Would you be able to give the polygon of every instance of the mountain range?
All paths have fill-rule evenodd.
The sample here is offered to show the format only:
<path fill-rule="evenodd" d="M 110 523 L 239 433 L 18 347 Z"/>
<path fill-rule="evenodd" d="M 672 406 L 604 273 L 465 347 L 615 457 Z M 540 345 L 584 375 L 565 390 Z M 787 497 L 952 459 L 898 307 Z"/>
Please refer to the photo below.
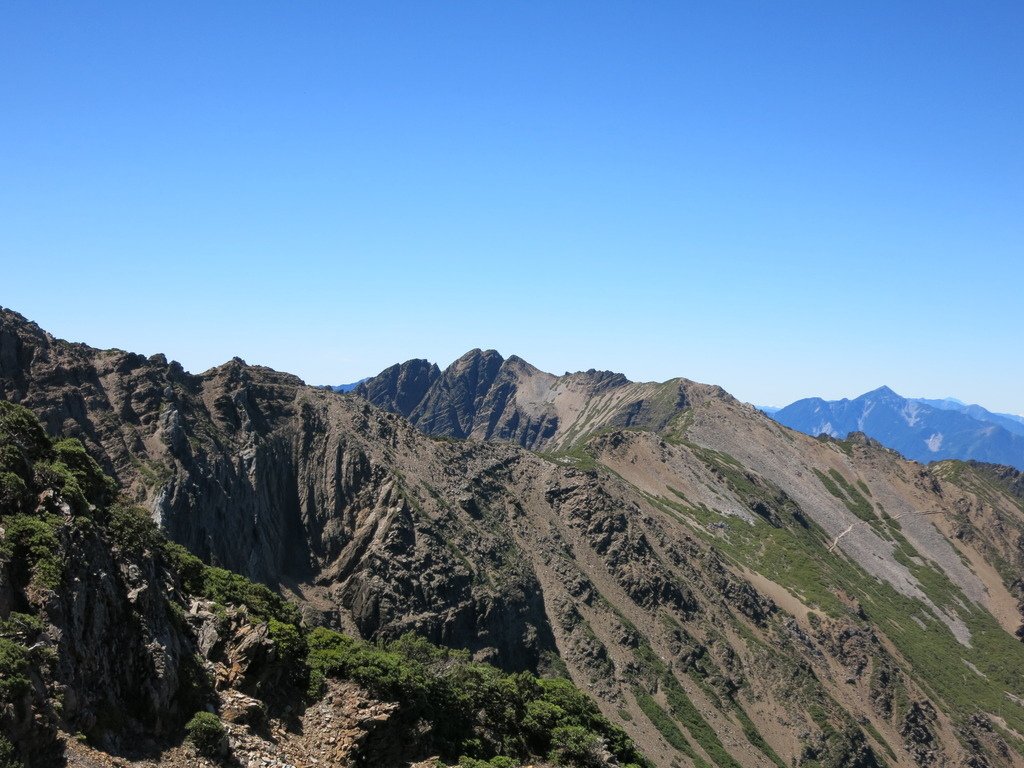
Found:
<path fill-rule="evenodd" d="M 809 398 L 797 401 L 783 408 L 765 411 L 780 423 L 810 435 L 827 434 L 834 437 L 844 437 L 851 432 L 863 432 L 907 457 L 923 463 L 946 459 L 974 460 L 1002 464 L 1024 470 L 1024 418 L 1010 414 L 993 413 L 977 405 L 969 405 L 952 398 L 937 400 L 902 397 L 884 386 L 851 400 L 827 401 L 820 398 Z"/>
<path fill-rule="evenodd" d="M 714 386 L 682 379 L 644 384 L 598 369 L 557 376 L 493 351 L 472 350 L 446 369 L 410 359 L 342 394 L 236 358 L 197 375 L 168 359 L 62 341 L 14 312 L 0 309 L 0 399 L 37 417 L 50 441 L 30 457 L 2 423 L 0 439 L 11 495 L 0 498 L 0 538 L 15 545 L 0 549 L 0 637 L 23 655 L 31 684 L 0 715 L 15 755 L 34 756 L 41 724 L 72 766 L 180 764 L 183 723 L 190 711 L 212 709 L 226 722 L 230 760 L 289 760 L 293 764 L 404 766 L 415 760 L 497 766 L 549 763 L 582 766 L 642 765 L 735 768 L 802 766 L 1024 765 L 1024 613 L 1024 475 L 1005 466 L 946 460 L 925 467 L 909 462 L 865 434 L 819 439 L 789 429 Z M 330 720 L 360 732 L 335 753 L 324 751 Z M 120 504 L 143 510 L 136 518 L 104 511 L 115 483 Z M 437 692 L 408 670 L 426 670 L 451 684 Z M 26 635 L 7 628 L 16 614 L 39 628 Z M 490 692 L 458 705 L 458 690 Z M 453 651 L 427 650 L 407 633 Z M 143 710 L 128 692 L 147 691 Z"/>
<path fill-rule="evenodd" d="M 356 382 L 345 384 L 331 386 L 328 388 L 337 393 L 347 393 L 352 391 L 358 387 L 366 379 Z"/>
<path fill-rule="evenodd" d="M 1015 414 L 992 412 L 977 404 L 967 404 L 955 398 L 948 397 L 943 399 L 911 398 L 917 402 L 944 410 L 958 411 L 981 421 L 997 424 L 1016 434 L 1024 434 L 1024 416 Z"/>

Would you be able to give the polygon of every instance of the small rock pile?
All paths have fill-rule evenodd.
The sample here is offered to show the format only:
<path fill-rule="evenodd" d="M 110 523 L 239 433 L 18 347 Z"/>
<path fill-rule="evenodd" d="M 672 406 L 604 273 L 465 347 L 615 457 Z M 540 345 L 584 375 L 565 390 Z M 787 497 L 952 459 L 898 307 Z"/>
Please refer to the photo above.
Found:
<path fill-rule="evenodd" d="M 222 710 L 231 745 L 232 755 L 239 765 L 249 768 L 312 768 L 316 766 L 352 766 L 357 750 L 372 730 L 388 720 L 398 705 L 374 700 L 355 684 L 330 681 L 325 697 L 302 713 L 299 728 L 289 728 L 282 720 L 262 721 L 256 709 L 261 703 L 234 691 L 227 692 L 222 699 Z"/>

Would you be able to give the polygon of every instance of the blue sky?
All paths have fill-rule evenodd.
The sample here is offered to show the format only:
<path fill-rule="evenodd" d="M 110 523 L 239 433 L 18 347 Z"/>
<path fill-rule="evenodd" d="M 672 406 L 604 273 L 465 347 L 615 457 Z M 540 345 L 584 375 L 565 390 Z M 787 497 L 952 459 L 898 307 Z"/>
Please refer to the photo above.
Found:
<path fill-rule="evenodd" d="M 412 356 L 446 363 L 472 347 L 493 347 L 557 373 L 593 367 L 620 370 L 635 379 L 691 378 L 720 384 L 744 400 L 778 405 L 806 395 L 851 396 L 885 383 L 904 395 L 955 396 L 998 410 L 1024 412 L 1024 3 L 829 2 L 678 3 L 99 3 L 11 2 L 0 5 L 0 301 L 64 338 L 171 356 L 196 372 L 235 356 L 297 373 L 311 383 L 345 383 Z"/>

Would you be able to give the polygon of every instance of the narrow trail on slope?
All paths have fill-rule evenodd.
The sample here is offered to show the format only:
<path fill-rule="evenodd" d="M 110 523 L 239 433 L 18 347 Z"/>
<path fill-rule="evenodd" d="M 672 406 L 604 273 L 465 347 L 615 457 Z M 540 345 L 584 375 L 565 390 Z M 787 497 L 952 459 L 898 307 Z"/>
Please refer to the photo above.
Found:
<path fill-rule="evenodd" d="M 945 514 L 945 512 L 940 510 L 939 511 L 923 512 L 917 512 L 913 511 L 901 513 L 891 518 L 893 520 L 898 520 L 903 517 L 910 516 L 917 516 L 938 515 Z"/>
<path fill-rule="evenodd" d="M 834 552 L 841 538 L 851 532 L 854 528 L 854 524 L 851 524 L 835 538 L 833 542 L 828 549 L 829 554 L 830 553 Z"/>
<path fill-rule="evenodd" d="M 852 531 L 857 524 L 866 525 L 870 524 L 866 521 L 859 521 L 848 526 L 845 530 L 838 534 L 827 550 L 830 553 L 834 552 L 842 538 Z M 921 512 L 911 511 L 909 512 L 904 512 L 890 518 L 891 520 L 896 521 L 903 517 L 914 516 L 940 515 L 945 513 L 941 511 Z"/>

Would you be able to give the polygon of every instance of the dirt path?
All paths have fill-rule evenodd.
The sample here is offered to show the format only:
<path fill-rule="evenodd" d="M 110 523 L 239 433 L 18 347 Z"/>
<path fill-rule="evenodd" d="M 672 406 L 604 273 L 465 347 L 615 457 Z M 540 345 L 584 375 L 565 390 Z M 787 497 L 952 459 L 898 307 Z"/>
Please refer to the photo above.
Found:
<path fill-rule="evenodd" d="M 835 538 L 833 542 L 828 549 L 829 554 L 830 553 L 834 552 L 841 538 L 842 538 L 853 530 L 855 524 L 851 524 Z"/>

